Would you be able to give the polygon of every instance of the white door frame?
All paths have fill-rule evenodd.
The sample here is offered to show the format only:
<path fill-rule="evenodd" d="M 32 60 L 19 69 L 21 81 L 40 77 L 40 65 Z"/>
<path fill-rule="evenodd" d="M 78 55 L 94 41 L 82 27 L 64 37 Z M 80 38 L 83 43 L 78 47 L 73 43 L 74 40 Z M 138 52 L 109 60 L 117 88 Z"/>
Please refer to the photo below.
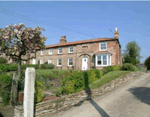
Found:
<path fill-rule="evenodd" d="M 33 58 L 32 60 L 32 64 L 36 64 L 36 58 Z"/>
<path fill-rule="evenodd" d="M 88 58 L 82 58 L 82 70 L 88 70 Z M 86 61 L 85 62 L 85 60 L 86 60 Z"/>

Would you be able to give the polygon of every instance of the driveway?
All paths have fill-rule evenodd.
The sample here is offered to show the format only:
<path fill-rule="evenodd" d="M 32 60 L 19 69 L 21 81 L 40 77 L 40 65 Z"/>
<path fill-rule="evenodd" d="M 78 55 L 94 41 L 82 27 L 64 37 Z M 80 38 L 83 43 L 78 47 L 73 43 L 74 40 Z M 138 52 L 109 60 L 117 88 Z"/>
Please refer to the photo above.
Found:
<path fill-rule="evenodd" d="M 61 112 L 51 115 L 44 116 L 47 117 L 150 117 L 150 73 L 148 73 L 146 74 L 141 76 L 141 77 L 133 79 L 114 90 L 104 95 L 98 97 L 91 100 L 84 101 L 81 105 L 75 106 L 69 109 L 70 110 L 62 111 Z"/>

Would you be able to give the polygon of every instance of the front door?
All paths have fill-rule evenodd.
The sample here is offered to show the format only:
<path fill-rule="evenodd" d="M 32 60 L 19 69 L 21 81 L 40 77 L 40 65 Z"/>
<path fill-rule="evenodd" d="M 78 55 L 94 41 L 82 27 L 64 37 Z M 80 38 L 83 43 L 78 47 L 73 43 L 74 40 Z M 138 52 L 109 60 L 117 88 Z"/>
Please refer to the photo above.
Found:
<path fill-rule="evenodd" d="M 88 58 L 82 58 L 82 70 L 87 70 L 88 68 Z"/>

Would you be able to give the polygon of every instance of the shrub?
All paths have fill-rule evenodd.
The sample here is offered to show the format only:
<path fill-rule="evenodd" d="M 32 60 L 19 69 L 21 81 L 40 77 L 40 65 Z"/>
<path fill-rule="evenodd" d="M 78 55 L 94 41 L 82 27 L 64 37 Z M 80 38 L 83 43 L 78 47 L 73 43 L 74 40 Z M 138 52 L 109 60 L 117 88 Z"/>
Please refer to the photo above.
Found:
<path fill-rule="evenodd" d="M 74 72 L 66 77 L 65 76 L 62 80 L 61 88 L 59 90 L 58 89 L 56 94 L 58 95 L 63 94 L 67 94 L 75 92 L 83 88 L 84 86 L 84 76 L 83 72 L 79 71 L 74 71 Z"/>
<path fill-rule="evenodd" d="M 150 55 L 145 61 L 144 63 L 147 68 L 147 70 L 150 70 Z"/>
<path fill-rule="evenodd" d="M 95 71 L 93 70 L 89 70 L 88 73 L 89 84 L 93 82 L 98 79 L 96 76 Z M 99 76 L 98 75 L 98 77 L 99 77 Z"/>
<path fill-rule="evenodd" d="M 6 106 L 9 102 L 11 93 L 12 79 L 12 74 L 8 73 L 4 73 L 0 75 L 0 95 L 2 98 L 4 106 L 5 104 Z"/>
<path fill-rule="evenodd" d="M 1 57 L 0 58 L 0 64 L 6 64 L 7 60 Z"/>
<path fill-rule="evenodd" d="M 38 81 L 36 78 L 35 83 L 35 89 L 34 100 L 35 104 L 41 102 L 45 94 L 43 90 L 44 84 L 44 82 L 42 81 Z"/>
<path fill-rule="evenodd" d="M 52 69 L 56 66 L 53 64 L 46 64 L 46 66 L 45 64 L 43 69 Z M 43 65 L 42 66 L 43 68 Z"/>
<path fill-rule="evenodd" d="M 113 65 L 115 66 L 111 66 L 113 67 L 113 71 L 117 71 L 120 70 L 120 66 L 116 65 Z"/>
<path fill-rule="evenodd" d="M 17 70 L 18 66 L 17 64 L 0 64 L 0 71 L 4 72 L 15 71 Z"/>
<path fill-rule="evenodd" d="M 107 74 L 108 72 L 113 71 L 113 67 L 111 66 L 106 66 L 108 67 L 104 67 L 102 70 L 103 74 Z"/>
<path fill-rule="evenodd" d="M 102 70 L 97 69 L 93 69 L 94 73 L 95 71 L 96 77 L 97 79 L 98 77 L 98 79 L 102 77 L 103 73 L 102 75 Z"/>
<path fill-rule="evenodd" d="M 21 69 L 26 69 L 28 67 L 34 67 L 36 69 L 40 69 L 41 65 L 39 64 L 34 64 L 36 65 L 31 64 L 27 64 L 25 65 L 21 65 Z"/>
<path fill-rule="evenodd" d="M 139 71 L 139 69 L 135 66 L 133 64 L 127 63 L 125 64 L 123 64 L 121 68 L 121 70 L 134 71 Z"/>

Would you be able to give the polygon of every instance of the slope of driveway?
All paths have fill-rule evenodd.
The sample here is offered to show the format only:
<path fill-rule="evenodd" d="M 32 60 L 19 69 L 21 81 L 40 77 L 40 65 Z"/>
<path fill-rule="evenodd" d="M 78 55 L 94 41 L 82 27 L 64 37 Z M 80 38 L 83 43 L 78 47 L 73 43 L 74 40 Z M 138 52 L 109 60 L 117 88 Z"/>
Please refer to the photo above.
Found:
<path fill-rule="evenodd" d="M 81 105 L 72 107 L 71 109 L 64 111 L 51 115 L 45 115 L 45 117 L 150 117 L 150 73 L 147 73 L 143 75 L 136 79 L 136 78 L 133 79 L 114 90 L 106 94 L 90 100 L 84 101 Z"/>

